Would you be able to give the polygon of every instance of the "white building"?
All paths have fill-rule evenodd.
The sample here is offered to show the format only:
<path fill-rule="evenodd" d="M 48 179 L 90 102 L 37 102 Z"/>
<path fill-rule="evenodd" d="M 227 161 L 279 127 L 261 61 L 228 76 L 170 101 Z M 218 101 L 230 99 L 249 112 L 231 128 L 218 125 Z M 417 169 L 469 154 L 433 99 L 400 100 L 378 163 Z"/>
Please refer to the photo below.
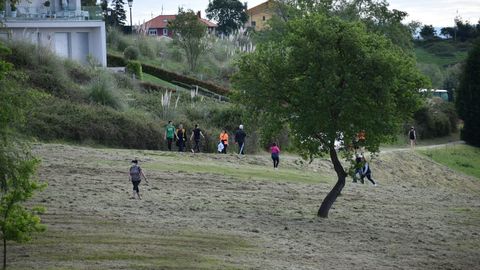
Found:
<path fill-rule="evenodd" d="M 0 27 L 0 38 L 19 40 L 27 40 L 39 45 L 50 48 L 58 55 L 64 57 L 86 63 L 89 56 L 93 57 L 101 66 L 106 66 L 106 37 L 105 24 L 101 16 L 101 10 L 97 7 L 81 7 L 81 0 L 48 0 L 49 4 L 45 5 L 46 0 L 0 0 L 5 2 L 5 11 L 0 16 L 0 20 L 5 27 Z M 12 11 L 11 2 L 19 1 L 16 5 L 16 12 Z"/>

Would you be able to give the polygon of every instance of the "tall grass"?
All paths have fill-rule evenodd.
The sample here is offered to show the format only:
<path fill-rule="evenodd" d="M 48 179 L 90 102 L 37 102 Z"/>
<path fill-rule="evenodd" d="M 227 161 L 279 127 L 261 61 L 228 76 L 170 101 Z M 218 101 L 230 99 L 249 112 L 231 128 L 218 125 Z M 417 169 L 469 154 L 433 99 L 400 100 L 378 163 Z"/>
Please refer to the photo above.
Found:
<path fill-rule="evenodd" d="M 111 75 L 103 72 L 100 76 L 95 78 L 91 83 L 88 88 L 89 95 L 88 96 L 91 101 L 98 104 L 111 107 L 119 110 L 123 109 L 125 106 L 124 102 L 120 99 L 119 94 L 115 92 L 116 87 L 113 79 Z"/>

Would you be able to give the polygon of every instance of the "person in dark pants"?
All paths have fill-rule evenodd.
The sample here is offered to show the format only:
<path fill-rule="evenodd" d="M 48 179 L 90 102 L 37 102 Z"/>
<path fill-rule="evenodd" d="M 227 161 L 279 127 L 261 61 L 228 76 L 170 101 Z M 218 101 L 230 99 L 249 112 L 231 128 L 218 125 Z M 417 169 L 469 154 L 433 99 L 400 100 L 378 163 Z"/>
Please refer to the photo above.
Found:
<path fill-rule="evenodd" d="M 178 150 L 179 152 L 183 152 L 185 151 L 186 139 L 187 139 L 186 130 L 184 129 L 182 124 L 180 124 L 178 129 L 176 130 L 176 134 Z"/>
<path fill-rule="evenodd" d="M 245 140 L 246 134 L 243 129 L 244 129 L 244 127 L 243 125 L 239 125 L 239 129 L 236 131 L 235 136 L 235 143 L 238 144 L 239 150 L 239 152 L 237 153 L 244 155 L 245 147 Z"/>
<path fill-rule="evenodd" d="M 371 171 L 368 163 L 365 158 L 365 157 L 360 158 L 362 159 L 363 166 L 361 172 L 361 180 L 360 180 L 363 185 L 364 181 L 364 178 L 367 177 L 367 179 L 374 185 L 372 186 L 377 186 L 376 182 L 372 179 L 371 175 Z"/>
<path fill-rule="evenodd" d="M 175 134 L 175 128 L 171 120 L 170 120 L 165 128 L 165 131 L 164 138 L 167 142 L 167 146 L 169 151 L 173 150 L 172 149 L 172 144 L 174 140 Z"/>
<path fill-rule="evenodd" d="M 147 184 L 149 182 L 148 181 L 143 172 L 143 171 L 138 164 L 138 160 L 134 159 L 136 160 L 132 160 L 132 165 L 129 170 L 129 179 L 132 183 L 133 187 L 133 193 L 131 198 L 134 199 L 136 194 L 140 200 L 141 198 L 139 192 L 139 185 L 141 181 L 141 179 L 142 175 L 145 180 Z"/>
<path fill-rule="evenodd" d="M 223 145 L 222 152 L 220 153 L 226 154 L 227 152 L 229 137 L 228 133 L 226 129 L 224 129 L 221 133 L 219 137 L 220 140 Z"/>
<path fill-rule="evenodd" d="M 417 139 L 416 132 L 414 126 L 411 126 L 411 128 L 409 132 L 408 131 L 408 136 L 410 140 L 410 143 L 411 149 L 415 149 L 416 139 Z"/>
<path fill-rule="evenodd" d="M 278 169 L 279 160 L 279 156 L 280 150 L 276 143 L 273 143 L 270 149 L 271 155 L 271 157 L 273 161 L 274 169 Z"/>
<path fill-rule="evenodd" d="M 193 153 L 198 152 L 200 152 L 200 137 L 203 137 L 205 140 L 205 137 L 202 132 L 200 128 L 199 129 L 198 124 L 196 124 L 194 129 L 192 132 L 190 139 L 191 142 L 193 138 L 194 143 L 195 143 L 192 149 L 191 150 Z"/>

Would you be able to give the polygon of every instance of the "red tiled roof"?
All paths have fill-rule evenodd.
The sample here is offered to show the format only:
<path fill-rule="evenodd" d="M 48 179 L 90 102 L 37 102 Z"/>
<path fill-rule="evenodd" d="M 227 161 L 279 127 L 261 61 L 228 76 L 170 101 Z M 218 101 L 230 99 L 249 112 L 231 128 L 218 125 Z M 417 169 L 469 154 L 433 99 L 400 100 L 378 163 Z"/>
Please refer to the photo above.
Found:
<path fill-rule="evenodd" d="M 212 22 L 207 20 L 208 19 L 200 18 L 200 21 L 204 23 L 206 25 L 208 26 L 206 27 L 215 27 L 213 28 L 217 27 L 217 24 L 216 24 Z"/>
<path fill-rule="evenodd" d="M 160 15 L 150 20 L 145 23 L 150 28 L 166 28 L 168 24 L 168 21 L 173 21 L 176 17 L 176 15 Z M 200 21 L 206 25 L 208 27 L 216 27 L 218 26 L 214 23 L 200 17 Z"/>
<path fill-rule="evenodd" d="M 160 15 L 146 22 L 146 26 L 147 24 L 149 28 L 166 28 L 168 24 L 168 21 L 171 21 L 175 19 L 176 17 L 176 15 Z"/>

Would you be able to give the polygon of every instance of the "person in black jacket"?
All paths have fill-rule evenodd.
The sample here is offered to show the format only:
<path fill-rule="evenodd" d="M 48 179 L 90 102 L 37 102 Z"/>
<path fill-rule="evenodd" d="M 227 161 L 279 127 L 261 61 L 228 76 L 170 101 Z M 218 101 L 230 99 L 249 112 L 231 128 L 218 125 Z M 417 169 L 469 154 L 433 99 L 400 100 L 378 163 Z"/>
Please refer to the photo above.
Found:
<path fill-rule="evenodd" d="M 239 129 L 236 131 L 235 136 L 235 144 L 238 144 L 239 150 L 239 152 L 237 153 L 244 155 L 245 141 L 246 134 L 243 129 L 244 128 L 243 125 L 239 125 Z"/>

